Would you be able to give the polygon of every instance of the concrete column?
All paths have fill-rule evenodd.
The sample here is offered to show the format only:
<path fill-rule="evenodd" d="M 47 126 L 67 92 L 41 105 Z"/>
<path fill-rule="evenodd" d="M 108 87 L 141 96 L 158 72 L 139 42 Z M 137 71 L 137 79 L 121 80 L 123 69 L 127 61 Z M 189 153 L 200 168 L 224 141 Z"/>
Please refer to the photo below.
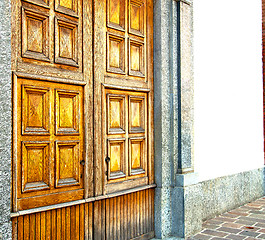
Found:
<path fill-rule="evenodd" d="M 165 239 L 174 237 L 183 238 L 190 234 L 199 230 L 202 224 L 200 218 L 200 208 L 198 200 L 200 192 L 200 185 L 197 184 L 197 176 L 194 172 L 193 149 L 193 66 L 192 43 L 192 2 L 187 0 L 154 0 L 154 62 L 155 120 L 155 174 L 157 186 L 155 200 L 155 228 L 156 238 L 161 239 Z"/>
<path fill-rule="evenodd" d="M 12 117 L 11 110 L 12 112 L 11 103 L 11 0 L 1 0 L 0 3 L 0 124 L 0 192 L 0 240 L 6 240 L 11 239 L 12 231 L 10 218 L 11 208 L 11 204 L 10 200 L 11 194 L 11 125 Z"/>
<path fill-rule="evenodd" d="M 171 235 L 172 225 L 171 198 L 172 178 L 174 174 L 173 153 L 174 146 L 173 121 L 173 94 L 172 71 L 172 38 L 172 0 L 154 0 L 154 100 L 155 98 L 154 107 L 155 159 L 155 179 L 157 185 L 155 199 L 155 233 L 157 238 L 164 238 Z"/>

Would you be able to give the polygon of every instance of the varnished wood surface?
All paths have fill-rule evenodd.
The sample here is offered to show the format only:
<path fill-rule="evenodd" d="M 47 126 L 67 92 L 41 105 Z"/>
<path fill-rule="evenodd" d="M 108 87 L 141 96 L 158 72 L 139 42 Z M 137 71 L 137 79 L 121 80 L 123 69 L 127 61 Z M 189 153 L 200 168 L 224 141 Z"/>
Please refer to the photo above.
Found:
<path fill-rule="evenodd" d="M 18 124 L 17 129 L 17 142 L 18 156 L 17 168 L 22 170 L 16 172 L 17 180 L 17 206 L 19 210 L 50 205 L 68 201 L 72 201 L 84 198 L 83 175 L 84 166 L 79 163 L 83 158 L 83 90 L 82 86 L 64 84 L 32 80 L 21 78 L 16 78 L 17 92 L 17 109 L 16 107 Z"/>
<path fill-rule="evenodd" d="M 13 115 L 12 210 L 16 215 L 13 219 L 13 239 L 147 239 L 153 237 L 153 189 L 154 185 L 153 140 L 153 11 L 152 0 L 12 0 L 12 33 Z M 105 162 L 105 157 L 110 157 L 110 163 Z"/>
<path fill-rule="evenodd" d="M 154 216 L 154 189 L 149 189 L 111 198 L 88 203 L 84 203 L 66 207 L 19 216 L 12 219 L 13 225 L 13 240 L 44 239 L 50 239 L 55 240 L 68 239 L 72 240 L 91 239 L 99 240 L 104 239 L 108 240 L 149 239 L 154 236 L 153 218 Z"/>

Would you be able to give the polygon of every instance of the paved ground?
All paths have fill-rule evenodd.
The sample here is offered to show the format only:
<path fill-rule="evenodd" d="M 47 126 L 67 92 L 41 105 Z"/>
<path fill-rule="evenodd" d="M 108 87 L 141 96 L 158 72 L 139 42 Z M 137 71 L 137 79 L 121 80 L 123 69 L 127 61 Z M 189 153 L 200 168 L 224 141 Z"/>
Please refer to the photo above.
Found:
<path fill-rule="evenodd" d="M 265 197 L 264 197 L 238 208 L 207 221 L 203 225 L 204 229 L 199 233 L 187 239 L 191 240 L 209 240 L 207 239 L 216 240 L 224 239 L 239 240 L 245 239 L 243 240 L 265 239 Z"/>

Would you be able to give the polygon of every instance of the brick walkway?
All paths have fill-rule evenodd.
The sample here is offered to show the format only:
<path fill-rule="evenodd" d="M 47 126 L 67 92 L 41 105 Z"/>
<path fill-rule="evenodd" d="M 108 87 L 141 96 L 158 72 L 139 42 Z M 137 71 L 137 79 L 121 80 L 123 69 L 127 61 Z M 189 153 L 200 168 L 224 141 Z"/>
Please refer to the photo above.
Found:
<path fill-rule="evenodd" d="M 204 229 L 199 233 L 187 239 L 191 240 L 209 240 L 207 239 L 216 240 L 224 239 L 239 240 L 245 239 L 243 240 L 265 239 L 265 197 L 264 197 L 233 210 L 223 214 L 217 217 L 207 221 L 203 225 Z"/>

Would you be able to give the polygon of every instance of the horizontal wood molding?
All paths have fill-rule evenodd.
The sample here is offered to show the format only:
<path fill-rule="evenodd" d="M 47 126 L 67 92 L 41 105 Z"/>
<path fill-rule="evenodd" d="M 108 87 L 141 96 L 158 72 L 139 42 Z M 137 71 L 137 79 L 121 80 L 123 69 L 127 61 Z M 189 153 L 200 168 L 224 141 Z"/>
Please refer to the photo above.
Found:
<path fill-rule="evenodd" d="M 14 72 L 14 75 L 18 77 L 23 78 L 37 80 L 60 83 L 71 84 L 83 86 L 87 84 L 87 83 L 82 80 L 78 81 L 79 80 L 65 79 L 67 78 L 52 77 L 40 75 L 37 75 L 28 73 L 20 72 Z"/>
<path fill-rule="evenodd" d="M 108 84 L 102 84 L 107 90 L 108 88 L 111 89 L 126 90 L 130 91 L 145 92 L 150 92 L 150 89 L 148 88 L 140 88 L 136 87 L 120 86 Z"/>

